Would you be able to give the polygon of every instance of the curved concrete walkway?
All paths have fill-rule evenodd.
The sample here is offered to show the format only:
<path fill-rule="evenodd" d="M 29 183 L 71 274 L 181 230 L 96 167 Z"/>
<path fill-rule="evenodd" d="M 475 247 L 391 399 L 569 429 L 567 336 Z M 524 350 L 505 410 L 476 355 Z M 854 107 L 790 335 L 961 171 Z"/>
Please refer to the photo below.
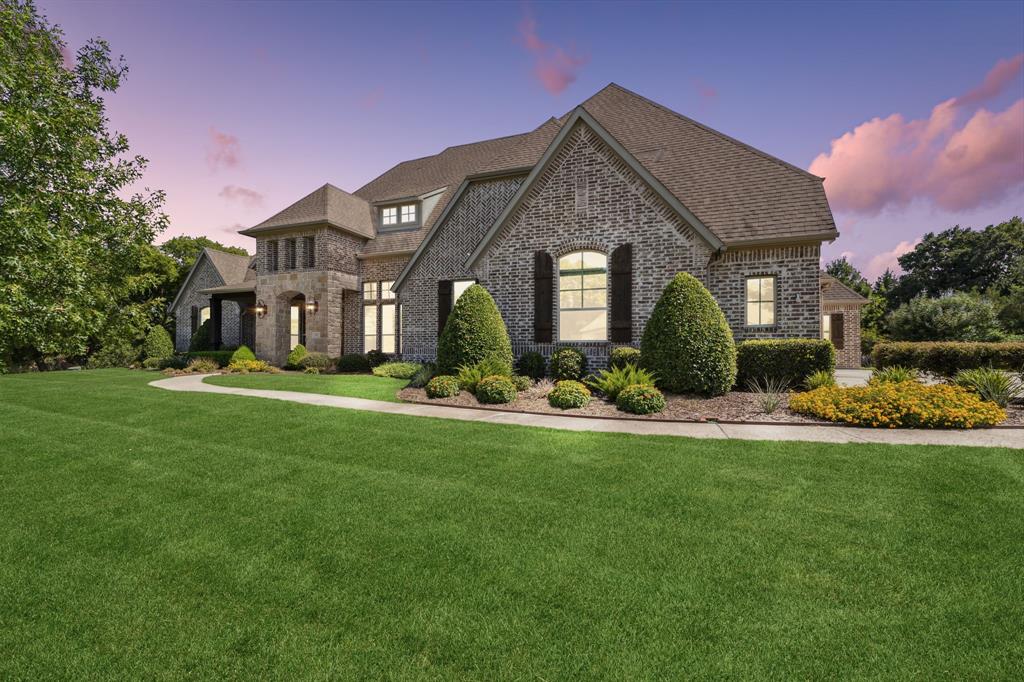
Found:
<path fill-rule="evenodd" d="M 816 426 L 796 424 L 771 425 L 665 422 L 623 419 L 619 420 L 532 414 L 405 403 L 397 403 L 311 393 L 229 387 L 204 383 L 205 375 L 188 375 L 153 381 L 150 385 L 172 391 L 201 392 L 265 398 L 314 405 L 414 416 L 539 427 L 576 431 L 629 433 L 633 434 L 682 436 L 700 438 L 728 438 L 752 440 L 775 440 L 844 443 L 865 443 L 949 445 L 1024 448 L 1024 429 L 934 430 L 881 430 L 836 426 Z"/>

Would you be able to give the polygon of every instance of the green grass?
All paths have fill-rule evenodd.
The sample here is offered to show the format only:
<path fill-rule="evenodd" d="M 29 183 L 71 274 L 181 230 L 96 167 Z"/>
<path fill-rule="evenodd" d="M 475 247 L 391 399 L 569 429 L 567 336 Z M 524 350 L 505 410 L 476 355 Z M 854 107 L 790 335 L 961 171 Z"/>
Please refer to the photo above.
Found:
<path fill-rule="evenodd" d="M 762 678 L 1009 679 L 1018 674 L 1024 643 L 1024 456 L 1020 450 L 741 442 L 569 432 L 376 414 L 234 396 L 168 392 L 146 386 L 152 373 L 111 370 L 0 377 L 0 679 L 219 678 L 452 679 L 629 679 Z"/>
<path fill-rule="evenodd" d="M 233 387 L 304 392 L 395 402 L 399 402 L 396 393 L 408 384 L 407 380 L 356 374 L 338 375 L 272 374 L 253 374 L 243 375 L 219 375 L 204 379 L 206 383 Z"/>

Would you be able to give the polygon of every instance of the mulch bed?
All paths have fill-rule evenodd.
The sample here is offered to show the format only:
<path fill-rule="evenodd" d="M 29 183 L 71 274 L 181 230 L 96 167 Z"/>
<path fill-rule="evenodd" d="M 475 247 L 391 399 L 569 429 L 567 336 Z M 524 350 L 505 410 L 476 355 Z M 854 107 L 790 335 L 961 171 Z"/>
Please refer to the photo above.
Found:
<path fill-rule="evenodd" d="M 471 393 L 463 390 L 458 396 L 442 399 L 427 399 L 424 389 L 406 388 L 398 393 L 399 398 L 406 401 L 497 410 L 555 414 L 568 416 L 605 417 L 651 420 L 709 421 L 737 422 L 823 424 L 834 424 L 788 411 L 788 396 L 784 396 L 780 407 L 771 415 L 761 411 L 757 394 L 745 392 L 732 392 L 722 396 L 711 398 L 666 394 L 666 407 L 663 412 L 651 415 L 635 415 L 618 410 L 616 406 L 595 396 L 584 409 L 560 410 L 549 405 L 543 390 L 533 389 L 520 393 L 517 401 L 502 405 L 486 405 L 479 403 Z M 1024 426 L 1024 406 L 1012 405 L 1006 410 L 1008 418 L 1000 426 Z"/>

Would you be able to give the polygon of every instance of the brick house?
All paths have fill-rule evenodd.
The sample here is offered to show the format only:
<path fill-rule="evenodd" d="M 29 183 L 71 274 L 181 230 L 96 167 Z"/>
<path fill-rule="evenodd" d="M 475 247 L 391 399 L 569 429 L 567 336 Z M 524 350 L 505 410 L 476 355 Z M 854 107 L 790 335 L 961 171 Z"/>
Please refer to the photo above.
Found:
<path fill-rule="evenodd" d="M 522 134 L 448 148 L 433 156 L 403 162 L 351 194 L 328 184 L 243 233 L 256 239 L 256 256 L 242 274 L 214 283 L 204 276 L 189 277 L 175 309 L 181 347 L 198 318 L 190 311 L 208 300 L 215 344 L 230 345 L 251 318 L 256 355 L 279 364 L 296 343 L 333 356 L 376 349 L 416 360 L 433 360 L 440 331 L 456 299 L 474 281 L 490 290 L 506 322 L 516 355 L 534 349 L 548 355 L 561 344 L 582 348 L 595 366 L 603 366 L 614 345 L 638 345 L 646 321 L 665 284 L 680 270 L 703 281 L 723 309 L 736 339 L 804 337 L 832 339 L 839 350 L 840 366 L 859 367 L 859 307 L 865 300 L 819 270 L 820 245 L 839 237 L 820 179 L 612 83 L 565 115 Z"/>

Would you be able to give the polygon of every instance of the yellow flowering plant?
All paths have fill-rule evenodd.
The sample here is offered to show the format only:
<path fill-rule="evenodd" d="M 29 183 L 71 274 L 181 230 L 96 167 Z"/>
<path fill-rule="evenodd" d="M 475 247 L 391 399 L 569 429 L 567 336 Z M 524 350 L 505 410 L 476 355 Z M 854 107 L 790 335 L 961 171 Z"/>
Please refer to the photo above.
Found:
<path fill-rule="evenodd" d="M 896 383 L 874 383 L 861 387 L 824 387 L 791 396 L 789 406 L 792 411 L 831 421 L 869 427 L 894 428 L 970 428 L 995 425 L 1006 419 L 1006 413 L 994 403 L 982 400 L 978 395 L 954 385 L 926 385 L 909 381 Z"/>

